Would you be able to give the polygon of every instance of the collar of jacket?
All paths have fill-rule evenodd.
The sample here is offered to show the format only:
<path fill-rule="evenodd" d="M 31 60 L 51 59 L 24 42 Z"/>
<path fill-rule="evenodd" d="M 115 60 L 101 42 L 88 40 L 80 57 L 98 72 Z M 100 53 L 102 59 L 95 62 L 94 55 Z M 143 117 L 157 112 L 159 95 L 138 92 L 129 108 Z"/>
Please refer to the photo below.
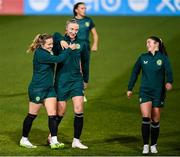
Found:
<path fill-rule="evenodd" d="M 67 41 L 71 42 L 72 41 L 71 38 L 66 34 L 65 33 L 64 39 Z M 77 40 L 77 35 L 75 38 L 75 40 L 72 40 L 75 41 Z"/>

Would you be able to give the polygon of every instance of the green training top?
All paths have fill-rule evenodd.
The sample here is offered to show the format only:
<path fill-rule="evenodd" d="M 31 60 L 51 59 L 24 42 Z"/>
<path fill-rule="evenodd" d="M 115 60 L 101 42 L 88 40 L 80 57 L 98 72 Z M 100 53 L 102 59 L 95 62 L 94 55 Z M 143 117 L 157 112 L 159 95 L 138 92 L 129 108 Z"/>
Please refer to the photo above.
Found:
<path fill-rule="evenodd" d="M 86 49 L 85 42 L 76 38 L 75 40 L 71 41 L 71 39 L 66 34 L 63 38 L 61 35 L 61 34 L 56 32 L 55 34 L 54 32 L 53 38 L 54 40 L 53 51 L 56 51 L 56 54 L 60 53 L 64 53 L 64 51 L 68 51 L 69 52 L 69 56 L 67 60 L 65 62 L 61 63 L 58 64 L 57 67 L 56 79 L 58 80 L 60 76 L 62 76 L 63 74 L 64 79 L 74 81 L 80 77 L 84 76 L 83 77 L 84 82 L 86 82 L 88 80 L 88 76 L 86 72 L 87 70 L 88 69 L 84 68 L 86 53 L 85 54 Z M 67 42 L 69 44 L 76 44 L 77 49 L 73 50 L 72 50 L 69 48 L 65 50 L 61 50 L 59 41 L 63 40 Z M 82 72 L 81 74 L 80 64 L 81 63 L 82 68 Z"/>
<path fill-rule="evenodd" d="M 133 69 L 132 73 L 128 86 L 128 90 L 131 91 L 132 91 L 133 88 L 140 72 L 142 69 L 142 77 L 141 84 L 141 88 L 152 88 L 150 89 L 159 88 L 163 88 L 165 82 L 171 83 L 173 82 L 173 78 L 171 66 L 168 58 L 165 54 L 158 51 L 156 51 L 154 57 L 150 52 L 142 54 L 138 59 L 135 64 Z M 166 75 L 166 79 L 165 81 L 165 77 Z"/>
<path fill-rule="evenodd" d="M 77 21 L 79 25 L 79 30 L 77 35 L 78 39 L 83 40 L 89 43 L 89 38 L 90 30 L 95 27 L 95 25 L 93 21 L 90 17 L 84 17 L 83 19 L 79 19 L 75 18 Z"/>
<path fill-rule="evenodd" d="M 30 83 L 30 88 L 35 88 L 41 90 L 48 89 L 48 88 L 53 86 L 54 68 L 54 63 L 61 62 L 63 62 L 68 58 L 69 54 L 69 53 L 65 51 L 58 56 L 55 56 L 51 54 L 46 50 L 42 48 L 37 48 L 34 53 L 33 64 L 33 73 L 32 80 Z"/>

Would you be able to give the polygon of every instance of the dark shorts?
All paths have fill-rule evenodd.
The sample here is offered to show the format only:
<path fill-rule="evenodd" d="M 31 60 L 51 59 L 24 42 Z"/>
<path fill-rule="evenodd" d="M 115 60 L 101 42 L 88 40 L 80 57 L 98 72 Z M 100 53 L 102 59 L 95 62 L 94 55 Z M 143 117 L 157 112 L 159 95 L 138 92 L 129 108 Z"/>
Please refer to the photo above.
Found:
<path fill-rule="evenodd" d="M 152 102 L 152 106 L 155 107 L 162 107 L 164 106 L 165 94 L 165 90 L 161 89 L 155 89 L 141 88 L 140 91 L 139 100 L 140 104 L 150 101 Z"/>
<path fill-rule="evenodd" d="M 83 91 L 83 82 L 81 81 L 78 81 L 74 82 L 68 82 L 70 83 L 66 82 L 67 83 L 63 82 L 62 83 L 60 82 L 58 86 L 55 86 L 55 88 L 57 95 L 57 100 L 60 101 L 65 101 L 69 99 L 70 98 L 77 96 L 84 96 Z"/>
<path fill-rule="evenodd" d="M 43 102 L 46 98 L 55 97 L 56 97 L 56 95 L 55 91 L 53 87 L 51 87 L 47 89 L 43 89 L 33 88 L 29 87 L 28 92 L 29 97 L 29 101 L 37 104 L 42 103 L 43 103 Z"/>

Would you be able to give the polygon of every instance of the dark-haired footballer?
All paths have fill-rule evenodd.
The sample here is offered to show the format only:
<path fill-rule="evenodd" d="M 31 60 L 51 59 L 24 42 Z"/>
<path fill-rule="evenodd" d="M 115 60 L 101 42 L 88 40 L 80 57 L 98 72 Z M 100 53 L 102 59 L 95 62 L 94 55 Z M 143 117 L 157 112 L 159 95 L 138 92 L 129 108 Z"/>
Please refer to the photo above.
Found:
<path fill-rule="evenodd" d="M 77 36 L 79 39 L 84 41 L 87 48 L 85 54 L 86 54 L 85 59 L 85 69 L 87 69 L 88 70 L 82 72 L 85 74 L 86 78 L 84 82 L 84 89 L 86 89 L 88 85 L 89 80 L 90 56 L 90 51 L 97 51 L 98 47 L 98 35 L 96 30 L 95 25 L 93 21 L 90 17 L 86 16 L 86 6 L 84 2 L 79 2 L 74 5 L 73 10 L 74 17 L 77 21 L 79 25 L 79 30 L 77 34 Z M 93 42 L 91 48 L 90 47 L 90 42 L 89 37 L 90 39 L 90 33 L 92 34 L 93 40 L 92 40 Z M 84 102 L 88 101 L 87 100 L 85 96 L 84 98 Z"/>
<path fill-rule="evenodd" d="M 151 134 L 151 144 L 150 149 L 151 153 L 158 153 L 157 148 L 157 142 L 159 134 L 160 127 L 159 123 L 160 119 L 160 114 L 162 106 L 163 108 L 165 98 L 166 90 L 171 90 L 172 88 L 173 78 L 172 71 L 168 56 L 163 43 L 161 39 L 157 37 L 153 36 L 152 36 L 147 39 L 147 44 L 146 44 L 148 52 L 141 55 L 140 56 L 136 62 L 133 69 L 128 86 L 127 96 L 130 98 L 132 94 L 132 90 L 139 75 L 141 70 L 142 72 L 142 76 L 140 90 L 139 98 L 140 104 L 140 108 L 142 116 L 142 125 L 141 129 L 142 133 L 143 141 L 144 144 L 142 153 L 144 154 L 148 154 L 149 152 L 149 138 Z"/>

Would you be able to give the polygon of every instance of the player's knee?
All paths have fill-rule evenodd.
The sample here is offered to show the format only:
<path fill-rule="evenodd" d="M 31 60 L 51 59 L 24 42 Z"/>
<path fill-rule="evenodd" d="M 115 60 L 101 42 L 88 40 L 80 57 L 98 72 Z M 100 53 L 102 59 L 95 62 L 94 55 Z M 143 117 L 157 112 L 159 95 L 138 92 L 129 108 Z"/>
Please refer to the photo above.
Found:
<path fill-rule="evenodd" d="M 82 113 L 83 112 L 83 108 L 82 105 L 79 105 L 74 107 L 74 112 L 77 113 Z"/>
<path fill-rule="evenodd" d="M 65 115 L 65 111 L 59 111 L 58 109 L 57 115 L 61 117 L 63 117 Z"/>

